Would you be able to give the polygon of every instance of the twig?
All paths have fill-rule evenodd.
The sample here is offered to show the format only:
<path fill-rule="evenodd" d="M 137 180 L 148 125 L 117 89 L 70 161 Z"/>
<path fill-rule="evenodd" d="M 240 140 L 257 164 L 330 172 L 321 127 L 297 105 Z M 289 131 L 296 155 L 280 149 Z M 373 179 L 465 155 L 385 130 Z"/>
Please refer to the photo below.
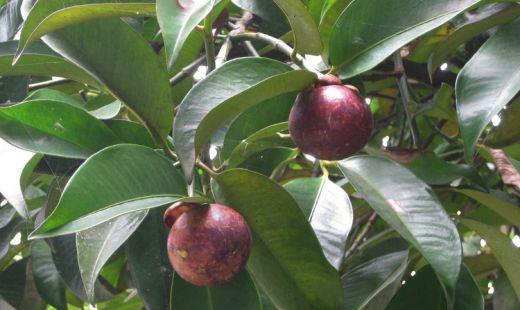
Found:
<path fill-rule="evenodd" d="M 230 36 L 236 35 L 244 32 L 246 28 L 249 23 L 253 18 L 253 14 L 248 11 L 244 11 L 242 16 L 236 23 L 231 25 L 233 29 L 225 39 L 216 57 L 216 68 L 217 68 L 224 64 L 232 48 L 232 42 Z"/>
<path fill-rule="evenodd" d="M 169 81 L 171 86 L 174 86 L 179 83 L 186 78 L 193 74 L 205 60 L 206 56 L 204 55 L 202 56 L 192 63 L 185 67 L 178 73 L 173 77 Z"/>
<path fill-rule="evenodd" d="M 212 177 L 216 175 L 217 173 L 216 171 L 212 169 L 200 160 L 197 160 L 196 162 L 196 166 L 200 168 L 206 172 Z"/>
<path fill-rule="evenodd" d="M 394 71 L 400 73 L 400 77 L 398 77 L 398 84 L 401 95 L 402 101 L 408 124 L 410 128 L 412 135 L 413 142 L 415 146 L 420 146 L 420 137 L 418 131 L 417 126 L 413 117 L 411 113 L 409 104 L 410 102 L 410 93 L 408 87 L 406 74 L 402 59 L 399 51 L 394 53 Z"/>
<path fill-rule="evenodd" d="M 244 40 L 243 45 L 248 53 L 252 56 L 256 57 L 260 57 L 260 56 L 258 52 L 255 48 L 250 41 L 245 41 Z"/>
<path fill-rule="evenodd" d="M 367 235 L 370 231 L 374 223 L 377 218 L 377 213 L 373 211 L 367 222 L 363 228 L 345 254 L 345 259 L 347 258 L 355 252 L 360 245 L 363 240 Z"/>
<path fill-rule="evenodd" d="M 207 73 L 209 73 L 214 70 L 216 66 L 215 63 L 215 49 L 213 40 L 212 25 L 210 20 L 206 19 L 204 22 L 204 34 L 203 38 L 205 47 L 206 55 L 207 69 Z"/>
<path fill-rule="evenodd" d="M 232 46 L 232 42 L 229 37 L 227 37 L 221 47 L 217 55 L 215 60 L 215 64 L 216 68 L 220 67 L 224 64 L 228 57 L 230 50 L 231 52 Z"/>
<path fill-rule="evenodd" d="M 37 83 L 31 84 L 29 85 L 28 90 L 31 91 L 40 89 L 48 87 L 55 86 L 72 82 L 71 80 L 64 78 L 58 78 L 51 80 Z"/>

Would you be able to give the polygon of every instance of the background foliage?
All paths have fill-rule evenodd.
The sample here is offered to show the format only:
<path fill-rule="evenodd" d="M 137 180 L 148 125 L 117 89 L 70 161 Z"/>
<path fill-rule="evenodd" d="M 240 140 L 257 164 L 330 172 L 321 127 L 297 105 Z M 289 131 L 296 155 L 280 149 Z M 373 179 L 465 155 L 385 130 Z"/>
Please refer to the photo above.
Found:
<path fill-rule="evenodd" d="M 0 0 L 0 309 L 89 309 L 89 303 L 99 309 L 478 309 L 520 310 L 520 208 L 520 127 L 516 123 L 520 116 L 520 4 L 514 1 L 444 0 L 208 0 L 194 1 Z M 166 254 L 167 229 L 162 223 L 163 208 L 177 201 L 222 202 L 239 211 L 253 230 L 253 249 L 246 269 L 227 284 L 206 288 L 194 286 L 174 275 Z M 319 161 L 298 151 L 288 135 L 287 116 L 298 92 L 313 84 L 319 74 L 334 73 L 361 91 L 374 116 L 375 127 L 370 142 L 359 155 L 336 162 Z"/>

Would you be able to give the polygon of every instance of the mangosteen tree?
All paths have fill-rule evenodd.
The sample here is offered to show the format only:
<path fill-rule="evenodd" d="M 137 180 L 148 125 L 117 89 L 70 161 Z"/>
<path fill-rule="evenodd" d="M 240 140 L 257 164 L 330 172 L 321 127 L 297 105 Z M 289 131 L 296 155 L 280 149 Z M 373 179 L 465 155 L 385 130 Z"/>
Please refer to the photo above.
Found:
<path fill-rule="evenodd" d="M 196 0 L 116 1 L 0 0 L 0 309 L 140 309 L 163 310 L 359 309 L 520 310 L 520 203 L 519 103 L 520 77 L 520 4 L 514 1 L 449 0 Z"/>

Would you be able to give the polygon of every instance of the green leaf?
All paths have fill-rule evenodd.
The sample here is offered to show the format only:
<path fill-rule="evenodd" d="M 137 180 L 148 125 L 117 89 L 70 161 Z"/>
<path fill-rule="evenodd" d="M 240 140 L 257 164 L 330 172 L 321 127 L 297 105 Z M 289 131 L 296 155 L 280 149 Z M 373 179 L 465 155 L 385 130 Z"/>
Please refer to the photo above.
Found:
<path fill-rule="evenodd" d="M 320 247 L 319 242 L 293 197 L 278 184 L 259 174 L 240 169 L 231 169 L 217 175 L 212 181 L 212 190 L 217 201 L 226 204 L 241 213 L 248 223 L 251 229 L 253 237 L 253 245 L 247 268 L 259 286 L 279 309 L 339 309 L 342 304 L 342 293 L 340 280 L 338 274 L 327 261 Z"/>
<path fill-rule="evenodd" d="M 455 192 L 461 193 L 477 201 L 488 208 L 500 215 L 506 220 L 512 224 L 520 227 L 520 209 L 514 202 L 507 199 L 507 197 L 501 197 L 496 193 L 489 193 L 481 192 L 476 190 L 468 189 L 454 189 Z"/>
<path fill-rule="evenodd" d="M 69 235 L 67 236 L 62 236 L 50 239 L 50 246 L 51 246 L 54 263 L 61 277 L 67 286 L 77 297 L 84 301 L 88 300 L 84 286 L 81 277 L 81 275 L 78 263 L 78 258 L 76 244 L 76 239 L 74 235 Z M 112 298 L 111 294 L 97 281 L 95 289 L 95 302 L 107 300 Z"/>
<path fill-rule="evenodd" d="M 344 173 L 355 188 L 378 214 L 384 220 L 397 231 L 423 255 L 433 267 L 447 286 L 453 292 L 458 279 L 462 258 L 462 251 L 459 236 L 456 228 L 430 187 L 405 168 L 394 162 L 385 158 L 366 156 L 356 156 L 339 162 L 339 168 Z"/>
<path fill-rule="evenodd" d="M 23 21 L 22 17 L 20 13 L 20 7 L 22 3 L 22 0 L 10 0 L 3 7 L 0 3 L 0 42 L 11 40 L 18 30 L 19 26 Z"/>
<path fill-rule="evenodd" d="M 473 230 L 484 239 L 485 239 L 492 252 L 504 270 L 518 298 L 520 299 L 520 269 L 518 269 L 518 263 L 520 260 L 520 250 L 516 248 L 508 237 L 500 232 L 499 228 L 475 221 L 473 220 L 465 219 L 460 221 L 466 226 Z"/>
<path fill-rule="evenodd" d="M 122 120 L 106 120 L 105 123 L 113 132 L 117 136 L 121 142 L 125 143 L 136 144 L 147 146 L 151 148 L 155 148 L 156 144 L 148 131 L 140 124 L 135 122 Z"/>
<path fill-rule="evenodd" d="M 459 26 L 454 32 L 441 42 L 437 44 L 435 48 L 429 57 L 428 64 L 428 70 L 431 77 L 439 66 L 452 54 L 456 51 L 459 46 L 479 35 L 491 28 L 511 21 L 520 15 L 520 5 L 517 4 L 501 3 L 499 4 L 494 4 L 467 22 Z"/>
<path fill-rule="evenodd" d="M 285 93 L 298 91 L 314 82 L 316 78 L 315 74 L 305 70 L 292 71 L 289 66 L 280 62 L 266 58 L 254 57 L 246 57 L 227 62 L 221 67 L 211 73 L 203 80 L 195 85 L 182 102 L 175 119 L 174 130 L 174 144 L 183 168 L 184 173 L 187 179 L 191 181 L 193 168 L 196 156 L 204 144 L 208 142 L 213 132 L 244 110 L 262 101 Z"/>
<path fill-rule="evenodd" d="M 334 28 L 335 23 L 343 11 L 353 0 L 331 0 L 328 5 L 324 10 L 323 16 L 319 25 L 319 31 L 323 42 L 326 56 L 329 52 L 330 40 L 330 36 Z"/>
<path fill-rule="evenodd" d="M 325 255 L 330 264 L 337 269 L 341 267 L 344 257 L 347 238 L 352 226 L 353 220 L 353 212 L 351 203 L 348 195 L 341 187 L 330 181 L 326 176 L 316 178 L 303 178 L 297 179 L 284 185 L 285 189 L 293 196 L 308 219 L 321 245 Z"/>
<path fill-rule="evenodd" d="M 161 30 L 165 45 L 168 69 L 172 69 L 181 52 L 182 47 L 190 34 L 195 28 L 211 11 L 215 4 L 215 0 L 189 1 L 183 1 L 157 0 L 157 17 Z"/>
<path fill-rule="evenodd" d="M 241 168 L 257 172 L 269 177 L 274 173 L 278 171 L 283 172 L 283 167 L 291 160 L 297 157 L 299 152 L 295 149 L 288 148 L 282 147 L 272 147 L 253 154 L 248 158 L 238 165 L 237 168 Z"/>
<path fill-rule="evenodd" d="M 417 309 L 426 310 L 433 310 L 446 309 L 446 302 L 444 298 L 442 288 L 436 277 L 434 270 L 429 265 L 419 270 L 415 276 L 407 281 L 401 288 L 392 300 L 386 309 L 389 310 Z"/>
<path fill-rule="evenodd" d="M 151 198 L 159 196 L 187 196 L 185 184 L 181 175 L 168 159 L 148 147 L 126 144 L 121 144 L 104 149 L 97 153 L 84 162 L 67 183 L 60 200 L 57 206 L 51 214 L 30 236 L 34 238 L 43 233 L 49 232 L 67 223 L 92 213 L 120 204 L 145 198 Z"/>
<path fill-rule="evenodd" d="M 156 140 L 164 143 L 171 129 L 173 116 L 172 96 L 166 69 L 161 66 L 161 62 L 145 39 L 141 36 L 130 26 L 120 19 L 105 19 L 101 20 L 93 20 L 73 25 L 47 34 L 42 38 L 49 46 L 69 60 L 91 74 L 107 88 L 113 96 L 125 104 L 141 118 Z M 26 19 L 22 33 L 29 33 L 43 21 L 49 15 L 59 10 L 71 6 L 65 4 L 60 0 L 37 1 Z M 90 2 L 86 0 L 74 1 L 76 5 Z"/>
<path fill-rule="evenodd" d="M 38 162 L 41 156 L 35 154 L 18 148 L 10 144 L 6 141 L 0 138 L 0 171 L 2 171 L 2 175 L 0 178 L 0 192 L 2 195 L 22 217 L 27 218 L 29 217 L 29 213 L 23 192 L 23 181 L 24 171 L 29 174 Z"/>
<path fill-rule="evenodd" d="M 288 122 L 284 122 L 277 124 L 273 124 L 254 133 L 250 136 L 242 141 L 240 144 L 235 147 L 225 162 L 230 167 L 236 167 L 240 165 L 253 154 L 263 151 L 269 148 L 278 147 L 294 147 L 292 140 L 280 137 L 279 133 L 288 131 Z"/>
<path fill-rule="evenodd" d="M 179 276 L 174 276 L 171 294 L 171 305 L 170 309 L 181 310 L 190 310 L 194 309 L 201 310 L 217 310 L 240 309 L 249 310 L 262 309 L 260 302 L 259 296 L 253 281 L 246 270 L 243 270 L 229 282 L 225 284 L 208 287 L 198 287 L 187 282 Z"/>
<path fill-rule="evenodd" d="M 85 4 L 80 5 L 70 6 L 61 8 L 47 15 L 37 24 L 33 24 L 36 19 L 28 18 L 29 22 L 26 22 L 20 35 L 19 47 L 16 58 L 23 54 L 27 46 L 31 45 L 37 40 L 44 35 L 67 27 L 76 24 L 98 19 L 125 17 L 138 17 L 155 16 L 155 3 L 103 3 L 87 4 L 95 1 L 79 1 Z M 49 8 L 53 5 L 54 4 L 49 4 Z"/>
<path fill-rule="evenodd" d="M 498 310 L 513 310 L 520 309 L 520 299 L 516 296 L 511 284 L 506 275 L 502 272 L 500 272 L 498 278 L 495 283 L 495 291 L 492 299 L 493 305 L 493 309 Z"/>
<path fill-rule="evenodd" d="M 149 212 L 147 217 L 126 244 L 126 255 L 128 259 L 128 266 L 138 292 L 147 309 L 170 309 L 170 292 L 172 284 L 172 268 L 168 258 L 167 249 L 167 242 L 168 230 L 163 222 L 163 217 L 164 209 L 154 209 Z"/>
<path fill-rule="evenodd" d="M 465 266 L 462 268 L 457 286 L 455 298 L 455 303 L 453 309 L 460 310 L 484 310 L 484 298 L 481 292 L 479 287 L 468 268 Z"/>
<path fill-rule="evenodd" d="M 356 0 L 351 2 L 338 19 L 332 31 L 329 43 L 330 56 L 333 66 L 340 70 L 339 75 L 343 78 L 352 77 L 373 68 L 384 60 L 401 47 L 416 38 L 440 26 L 465 10 L 476 4 L 480 0 L 443 0 L 418 2 L 414 0 L 389 0 L 382 2 L 378 0 Z"/>
<path fill-rule="evenodd" d="M 110 221 L 101 224 L 87 230 L 82 231 L 76 234 L 76 244 L 78 255 L 78 263 L 81 276 L 89 301 L 93 302 L 95 289 L 95 284 L 101 269 L 111 256 L 132 234 L 138 227 L 145 218 L 149 211 L 141 211 L 123 215 Z"/>
<path fill-rule="evenodd" d="M 0 274 L 0 296 L 4 298 L 8 303 L 16 309 L 19 309 L 24 295 L 24 290 L 26 282 L 26 270 L 27 260 L 25 259 L 13 263 L 5 270 Z"/>
<path fill-rule="evenodd" d="M 28 96 L 26 97 L 24 101 L 41 100 L 45 100 L 58 101 L 70 104 L 79 108 L 84 108 L 84 102 L 80 99 L 69 94 L 56 90 L 49 88 L 42 88 L 44 89 L 39 89 L 33 92 Z"/>
<path fill-rule="evenodd" d="M 342 276 L 345 303 L 344 301 L 343 309 L 348 310 L 354 310 L 363 309 L 381 292 L 386 288 L 392 285 L 396 282 L 400 282 L 408 263 L 408 250 L 383 255 L 355 267 Z M 387 305 L 379 303 L 378 306 L 382 309 Z M 387 304 L 390 300 L 386 300 Z"/>
<path fill-rule="evenodd" d="M 1 207 L 0 208 L 0 229 L 1 229 L 8 225 L 14 217 L 16 213 L 16 210 L 12 207 L 11 206 L 7 204 Z"/>
<path fill-rule="evenodd" d="M 36 287 L 39 294 L 46 302 L 60 310 L 67 310 L 67 304 L 65 292 L 65 285 L 59 274 L 53 261 L 51 251 L 48 245 L 43 240 L 38 240 L 31 243 L 31 253 L 32 271 Z"/>
<path fill-rule="evenodd" d="M 0 229 L 0 261 L 8 252 L 10 247 L 10 243 L 17 233 L 21 231 L 24 226 L 24 221 L 21 217 L 17 217 L 10 221 L 7 225 Z"/>
<path fill-rule="evenodd" d="M 234 119 L 230 125 L 225 135 L 221 156 L 223 159 L 227 159 L 230 155 L 234 148 L 251 135 L 260 130 L 268 126 L 287 121 L 291 109 L 296 97 L 296 93 L 289 93 L 268 99 L 246 110 Z"/>
<path fill-rule="evenodd" d="M 98 82 L 89 74 L 82 69 L 74 65 L 48 48 L 43 42 L 37 42 L 25 51 L 24 55 L 18 61 L 16 65 L 11 65 L 18 46 L 18 41 L 0 42 L 0 75 L 4 76 L 23 75 L 50 76 L 55 76 L 67 78 L 82 83 L 88 84 L 98 88 L 102 88 Z"/>
<path fill-rule="evenodd" d="M 295 50 L 304 54 L 318 55 L 323 51 L 323 46 L 317 26 L 304 4 L 299 0 L 273 0 L 279 8 L 283 11 L 291 26 L 294 36 Z"/>
<path fill-rule="evenodd" d="M 465 157 L 467 161 L 471 161 L 473 157 L 475 146 L 480 135 L 493 116 L 497 114 L 517 93 L 520 89 L 520 58 L 515 56 L 520 53 L 520 41 L 517 36 L 520 31 L 520 18 L 514 22 L 504 26 L 483 45 L 478 51 L 465 65 L 457 77 L 456 88 L 457 106 L 459 122 L 462 138 L 464 142 Z"/>
<path fill-rule="evenodd" d="M 105 147 L 119 142 L 119 140 L 107 126 L 84 110 L 64 102 L 48 100 L 32 100 L 14 105 L 0 108 L 0 132 L 5 139 L 18 147 L 34 152 L 70 158 L 84 158 Z"/>
<path fill-rule="evenodd" d="M 518 126 L 517 122 L 520 117 L 520 99 L 516 99 L 510 104 L 507 109 L 503 110 L 500 114 L 501 121 L 499 126 L 487 137 L 486 136 L 485 144 L 493 148 L 504 148 L 510 145 L 515 144 L 520 142 L 520 126 Z"/>

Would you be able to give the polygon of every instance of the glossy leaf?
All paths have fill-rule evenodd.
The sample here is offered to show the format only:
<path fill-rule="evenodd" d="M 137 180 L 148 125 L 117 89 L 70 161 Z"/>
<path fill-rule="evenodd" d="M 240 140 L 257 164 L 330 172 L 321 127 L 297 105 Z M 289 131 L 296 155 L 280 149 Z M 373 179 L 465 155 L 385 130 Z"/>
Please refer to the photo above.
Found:
<path fill-rule="evenodd" d="M 17 57 L 24 53 L 24 50 L 45 34 L 76 24 L 98 19 L 124 17 L 138 17 L 155 16 L 155 4 L 151 3 L 102 3 L 88 4 L 93 1 L 82 1 L 84 5 L 73 5 L 61 8 L 44 17 L 39 24 L 33 25 L 31 19 L 23 29 L 20 35 L 19 49 L 17 53 Z M 50 3 L 49 8 L 53 5 Z"/>
<path fill-rule="evenodd" d="M 108 146 L 119 142 L 119 140 L 107 126 L 84 110 L 63 102 L 47 100 L 33 100 L 14 105 L 0 108 L 0 132 L 5 139 L 18 147 L 34 152 L 70 158 L 86 158 L 95 152 Z"/>
<path fill-rule="evenodd" d="M 323 42 L 326 56 L 329 53 L 330 39 L 331 34 L 334 28 L 335 23 L 343 11 L 353 0 L 334 0 L 332 1 L 328 1 L 329 3 L 325 9 L 323 16 L 319 25 L 319 31 Z"/>
<path fill-rule="evenodd" d="M 441 285 L 438 281 L 435 273 L 431 266 L 426 266 L 419 270 L 415 276 L 407 281 L 401 288 L 392 300 L 386 309 L 389 310 L 415 309 L 430 310 L 446 309 L 446 303 Z"/>
<path fill-rule="evenodd" d="M 18 46 L 18 41 L 0 42 L 0 75 L 4 76 L 23 75 L 50 76 L 64 77 L 78 82 L 88 84 L 100 88 L 102 88 L 96 80 L 86 72 L 68 61 L 48 48 L 45 44 L 38 42 L 26 49 L 24 55 L 19 60 L 16 65 L 11 65 Z"/>
<path fill-rule="evenodd" d="M 490 135 L 486 137 L 485 144 L 493 148 L 504 148 L 510 145 L 520 142 L 520 126 L 518 126 L 517 121 L 520 117 L 520 99 L 516 99 L 509 105 L 507 109 L 503 110 L 500 114 L 501 121 L 498 127 L 496 127 Z"/>
<path fill-rule="evenodd" d="M 114 252 L 128 239 L 146 217 L 148 211 L 141 211 L 120 216 L 110 221 L 101 224 L 87 230 L 82 231 L 76 234 L 76 244 L 78 255 L 78 263 L 80 272 L 88 299 L 93 303 L 94 295 L 95 283 L 102 268 Z"/>
<path fill-rule="evenodd" d="M 0 296 L 4 298 L 14 309 L 19 309 L 22 302 L 26 280 L 26 270 L 27 260 L 25 259 L 12 263 L 7 269 L 0 273 Z"/>
<path fill-rule="evenodd" d="M 384 220 L 397 231 L 420 252 L 431 264 L 445 284 L 453 291 L 456 285 L 462 259 L 462 251 L 459 236 L 455 226 L 436 197 L 431 188 L 405 168 L 388 159 L 368 156 L 357 156 L 340 162 L 339 167 L 355 188 L 378 214 Z M 383 176 L 392 176 L 392 178 L 382 177 Z"/>
<path fill-rule="evenodd" d="M 50 239 L 50 245 L 52 250 L 53 260 L 57 270 L 63 280 L 67 286 L 77 297 L 84 301 L 88 301 L 85 288 L 82 281 L 78 261 L 78 256 L 76 246 L 76 239 L 74 235 L 68 235 Z M 97 281 L 95 289 L 95 302 L 111 299 L 112 295 Z"/>
<path fill-rule="evenodd" d="M 147 217 L 126 244 L 126 255 L 128 259 L 128 266 L 138 292 L 147 309 L 169 309 L 170 305 L 170 293 L 172 282 L 172 268 L 168 258 L 167 249 L 167 242 L 168 230 L 162 221 L 164 209 L 154 209 L 149 212 Z"/>
<path fill-rule="evenodd" d="M 520 41 L 516 39 L 520 29 L 520 18 L 515 21 L 504 26 L 483 45 L 479 50 L 465 65 L 458 75 L 456 85 L 457 109 L 462 138 L 464 142 L 465 157 L 467 161 L 471 161 L 478 138 L 492 118 L 496 114 L 517 94 L 520 89 L 520 60 L 517 56 L 520 52 Z"/>
<path fill-rule="evenodd" d="M 520 269 L 517 268 L 520 260 L 520 250 L 516 248 L 508 237 L 500 232 L 499 228 L 472 220 L 466 219 L 461 222 L 466 226 L 473 230 L 483 238 L 486 240 L 488 246 L 491 248 L 492 252 L 504 270 L 518 298 L 520 299 Z"/>
<path fill-rule="evenodd" d="M 49 88 L 42 88 L 44 89 L 39 89 L 33 92 L 26 97 L 24 101 L 41 100 L 60 101 L 80 108 L 84 108 L 84 102 L 80 99 L 69 94 L 56 90 Z"/>
<path fill-rule="evenodd" d="M 281 94 L 300 90 L 312 83 L 317 78 L 314 74 L 305 70 L 292 71 L 289 66 L 278 61 L 265 58 L 254 58 L 246 57 L 227 62 L 221 67 L 214 71 L 203 80 L 195 85 L 182 102 L 176 116 L 173 135 L 175 148 L 177 152 L 187 179 L 191 180 L 193 167 L 197 154 L 204 144 L 208 142 L 213 132 L 244 110 L 258 103 Z"/>
<path fill-rule="evenodd" d="M 455 191 L 463 194 L 477 201 L 486 207 L 490 209 L 500 215 L 506 220 L 514 225 L 520 225 L 520 210 L 514 202 L 507 199 L 507 196 L 501 197 L 495 193 L 487 193 L 475 190 L 469 189 L 456 189 Z"/>
<path fill-rule="evenodd" d="M 354 0 L 342 13 L 334 26 L 329 42 L 330 56 L 333 66 L 340 70 L 339 73 L 342 78 L 352 77 L 373 68 L 384 60 L 401 47 L 416 38 L 442 25 L 463 11 L 476 4 L 480 0 L 446 0 L 418 2 L 414 0 L 389 0 L 382 2 L 378 0 Z"/>
<path fill-rule="evenodd" d="M 318 178 L 301 178 L 290 182 L 284 185 L 285 189 L 293 196 L 308 219 L 321 245 L 325 255 L 330 264 L 339 269 L 343 261 L 347 238 L 353 223 L 353 212 L 350 200 L 346 192 L 340 187 L 331 181 L 326 177 Z"/>
<path fill-rule="evenodd" d="M 16 210 L 8 204 L 4 204 L 6 205 L 0 207 L 0 229 L 1 229 L 8 225 L 14 217 L 16 213 Z"/>
<path fill-rule="evenodd" d="M 221 152 L 221 156 L 225 159 L 229 157 L 234 148 L 238 145 L 245 139 L 256 132 L 268 126 L 287 121 L 290 110 L 295 100 L 296 94 L 294 93 L 288 93 L 275 97 L 271 98 L 252 107 L 246 110 L 234 119 L 226 132 L 223 145 Z"/>
<path fill-rule="evenodd" d="M 22 178 L 24 171 L 28 171 L 34 168 L 40 157 L 34 153 L 17 148 L 1 138 L 0 139 L 0 171 L 2 171 L 2 175 L 0 178 L 0 192 L 5 198 L 22 217 L 27 218 L 29 217 L 29 213 L 23 193 Z"/>
<path fill-rule="evenodd" d="M 160 61 L 146 40 L 121 19 L 104 19 L 102 20 L 93 20 L 74 25 L 46 34 L 42 39 L 53 49 L 91 74 L 107 88 L 111 94 L 125 104 L 141 118 L 158 142 L 164 142 L 171 129 L 173 116 L 171 91 L 166 70 L 161 65 Z M 38 1 L 30 11 L 25 21 L 22 33 L 29 33 L 36 27 L 49 15 L 59 10 L 70 6 L 59 0 L 49 0 L 47 1 Z M 88 4 L 89 0 L 79 0 L 74 2 L 75 5 Z"/>
<path fill-rule="evenodd" d="M 473 277 L 473 276 L 466 266 L 463 266 L 460 275 L 456 290 L 455 301 L 453 309 L 460 310 L 484 310 L 484 298 L 477 283 Z"/>
<path fill-rule="evenodd" d="M 84 216 L 103 209 L 144 198 L 151 198 L 159 196 L 186 196 L 185 184 L 182 177 L 168 159 L 149 148 L 142 146 L 127 144 L 121 144 L 104 149 L 91 157 L 76 171 L 67 184 L 57 206 L 51 214 L 31 235 L 33 239 L 40 234 L 51 231 L 71 221 L 76 220 Z"/>
<path fill-rule="evenodd" d="M 157 0 L 157 19 L 158 19 L 165 45 L 168 69 L 172 69 L 179 56 L 184 43 L 190 34 L 195 28 L 211 11 L 215 4 L 215 0 L 189 1 L 181 1 Z"/>
<path fill-rule="evenodd" d="M 156 144 L 148 131 L 140 124 L 135 122 L 120 120 L 106 120 L 105 123 L 120 140 L 121 142 L 126 143 L 137 144 L 147 146 L 151 148 L 155 148 Z"/>
<path fill-rule="evenodd" d="M 246 270 L 243 270 L 229 282 L 225 284 L 208 287 L 198 287 L 187 282 L 178 276 L 174 276 L 171 295 L 171 305 L 170 309 L 183 310 L 190 310 L 194 309 L 201 310 L 216 310 L 239 309 L 249 310 L 262 309 L 257 291 L 253 281 Z"/>
<path fill-rule="evenodd" d="M 45 301 L 59 310 L 67 310 L 67 304 L 65 292 L 65 285 L 58 272 L 52 258 L 51 248 L 44 242 L 46 241 L 38 240 L 31 243 L 31 253 L 32 271 L 35 284 L 39 294 Z"/>
<path fill-rule="evenodd" d="M 401 251 L 384 255 L 371 260 L 355 267 L 342 276 L 344 295 L 344 302 L 343 309 L 348 310 L 353 310 L 364 309 L 370 302 L 374 298 L 387 287 L 400 280 L 406 270 L 408 259 L 408 251 Z M 384 308 L 387 304 L 378 304 L 379 307 Z M 387 303 L 391 300 L 386 300 Z"/>
<path fill-rule="evenodd" d="M 322 52 L 323 48 L 318 28 L 312 17 L 303 3 L 299 0 L 273 0 L 284 13 L 290 24 L 293 31 L 295 47 L 295 50 L 303 54 L 319 55 Z"/>
<path fill-rule="evenodd" d="M 467 22 L 459 26 L 454 32 L 441 42 L 437 44 L 435 48 L 429 57 L 428 64 L 428 70 L 431 76 L 444 61 L 462 44 L 469 41 L 483 32 L 495 26 L 510 22 L 520 15 L 520 5 L 517 4 L 501 3 L 492 5 L 491 7 Z"/>
<path fill-rule="evenodd" d="M 244 140 L 234 148 L 229 157 L 225 162 L 229 167 L 237 167 L 254 153 L 258 153 L 269 148 L 278 147 L 294 147 L 292 140 L 280 136 L 279 134 L 288 131 L 288 125 L 287 121 L 282 123 L 271 125 L 256 132 Z"/>
<path fill-rule="evenodd" d="M 8 252 L 10 247 L 10 243 L 17 233 L 21 231 L 24 226 L 24 220 L 19 217 L 12 219 L 9 224 L 0 229 L 0 261 Z"/>
<path fill-rule="evenodd" d="M 259 174 L 240 169 L 231 169 L 217 175 L 212 181 L 212 190 L 217 201 L 225 204 L 237 210 L 247 221 L 251 229 L 253 237 L 253 245 L 247 268 L 258 285 L 278 308 L 287 309 L 305 309 L 309 308 L 324 309 L 340 309 L 342 302 L 342 292 L 339 277 L 333 267 L 329 265 L 320 247 L 319 243 L 305 217 L 292 196 L 281 187 L 266 177 Z"/>
<path fill-rule="evenodd" d="M 283 172 L 283 167 L 291 160 L 297 157 L 299 152 L 298 150 L 284 147 L 275 147 L 269 148 L 253 154 L 245 160 L 238 165 L 237 168 L 241 168 L 249 170 L 260 173 L 268 177 L 270 177 L 274 173 L 275 175 L 278 171 Z"/>

